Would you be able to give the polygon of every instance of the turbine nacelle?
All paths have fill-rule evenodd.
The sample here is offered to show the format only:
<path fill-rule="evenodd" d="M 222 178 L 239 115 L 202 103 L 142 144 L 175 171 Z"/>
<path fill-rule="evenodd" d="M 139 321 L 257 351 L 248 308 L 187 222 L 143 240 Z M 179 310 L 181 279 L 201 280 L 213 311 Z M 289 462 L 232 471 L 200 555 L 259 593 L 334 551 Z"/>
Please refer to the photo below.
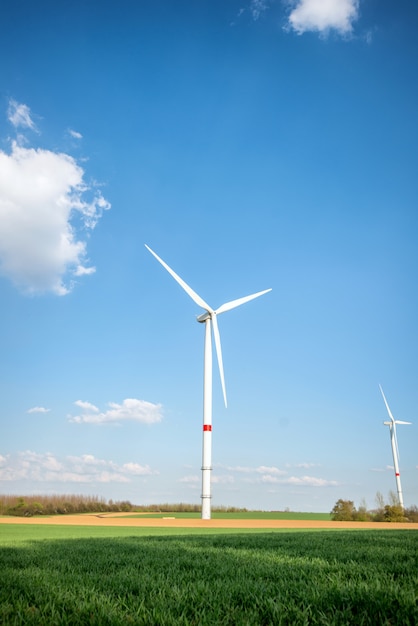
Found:
<path fill-rule="evenodd" d="M 208 312 L 206 312 L 200 315 L 196 318 L 199 323 L 203 323 L 205 322 L 212 317 L 212 314 Z"/>

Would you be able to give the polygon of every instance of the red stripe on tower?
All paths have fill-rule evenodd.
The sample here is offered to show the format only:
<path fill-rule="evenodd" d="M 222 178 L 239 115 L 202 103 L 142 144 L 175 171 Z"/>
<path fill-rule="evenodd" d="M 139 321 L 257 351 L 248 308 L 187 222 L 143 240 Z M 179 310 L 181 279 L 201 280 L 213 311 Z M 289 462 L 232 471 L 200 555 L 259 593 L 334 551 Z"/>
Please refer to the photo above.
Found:
<path fill-rule="evenodd" d="M 203 431 L 207 431 L 211 432 L 212 430 L 212 426 L 207 424 L 204 424 L 203 427 Z"/>
<path fill-rule="evenodd" d="M 400 473 L 398 472 L 395 473 L 396 476 L 400 476 Z"/>

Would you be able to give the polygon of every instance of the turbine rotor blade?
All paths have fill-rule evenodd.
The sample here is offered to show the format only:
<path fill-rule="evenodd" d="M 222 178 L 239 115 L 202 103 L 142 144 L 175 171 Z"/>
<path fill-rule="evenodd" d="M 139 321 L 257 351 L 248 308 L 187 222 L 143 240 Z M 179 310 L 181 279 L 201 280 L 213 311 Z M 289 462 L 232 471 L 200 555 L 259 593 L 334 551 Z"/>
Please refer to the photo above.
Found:
<path fill-rule="evenodd" d="M 224 374 L 222 354 L 220 335 L 217 320 L 217 316 L 215 312 L 211 316 L 215 345 L 217 357 L 222 388 L 225 406 L 227 408 L 227 403 L 225 383 Z"/>
<path fill-rule="evenodd" d="M 267 293 L 273 289 L 269 288 L 271 289 L 264 290 L 260 292 L 255 293 L 248 296 L 237 299 L 226 303 L 222 305 L 216 310 L 216 314 L 220 314 L 224 312 L 228 311 L 256 298 Z"/>
<path fill-rule="evenodd" d="M 147 249 L 159 262 L 186 292 L 192 299 L 197 305 L 203 308 L 210 313 L 213 313 L 213 309 L 182 279 L 151 249 L 148 245 L 144 244 Z"/>
<path fill-rule="evenodd" d="M 385 396 L 381 386 L 379 383 L 379 387 L 385 403 L 388 413 L 393 423 L 394 422 L 395 422 L 394 418 L 391 412 Z"/>
<path fill-rule="evenodd" d="M 413 424 L 411 422 L 399 420 L 395 420 L 395 424 L 409 425 Z"/>

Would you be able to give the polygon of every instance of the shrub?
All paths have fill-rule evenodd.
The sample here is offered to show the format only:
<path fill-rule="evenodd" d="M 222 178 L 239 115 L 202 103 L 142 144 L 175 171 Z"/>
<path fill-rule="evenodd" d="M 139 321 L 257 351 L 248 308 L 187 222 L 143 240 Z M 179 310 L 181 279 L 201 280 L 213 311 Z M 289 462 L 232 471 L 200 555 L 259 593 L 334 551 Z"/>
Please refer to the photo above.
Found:
<path fill-rule="evenodd" d="M 384 510 L 383 516 L 385 521 L 390 522 L 404 522 L 408 521 L 408 520 L 404 513 L 404 509 L 399 505 L 385 505 Z"/>
<path fill-rule="evenodd" d="M 372 520 L 372 516 L 365 506 L 361 506 L 355 511 L 353 519 L 356 521 L 364 522 Z"/>

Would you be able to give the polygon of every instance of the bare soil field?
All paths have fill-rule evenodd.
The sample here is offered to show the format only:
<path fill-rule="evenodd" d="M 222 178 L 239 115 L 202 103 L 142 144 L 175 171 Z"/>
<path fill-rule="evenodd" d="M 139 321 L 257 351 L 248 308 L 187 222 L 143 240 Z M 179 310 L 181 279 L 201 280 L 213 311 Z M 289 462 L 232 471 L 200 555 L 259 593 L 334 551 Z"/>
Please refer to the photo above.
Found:
<path fill-rule="evenodd" d="M 205 529 L 214 528 L 237 529 L 365 529 L 381 530 L 386 529 L 394 530 L 398 529 L 413 530 L 418 530 L 418 523 L 358 522 L 342 522 L 311 520 L 281 520 L 249 519 L 213 519 L 209 520 L 193 519 L 176 519 L 175 515 L 164 518 L 149 518 L 146 513 L 139 517 L 125 517 L 125 513 L 120 514 L 97 514 L 69 515 L 46 517 L 0 517 L 0 524 L 29 524 L 52 525 L 101 526 L 128 527 L 188 528 L 198 528 Z"/>

